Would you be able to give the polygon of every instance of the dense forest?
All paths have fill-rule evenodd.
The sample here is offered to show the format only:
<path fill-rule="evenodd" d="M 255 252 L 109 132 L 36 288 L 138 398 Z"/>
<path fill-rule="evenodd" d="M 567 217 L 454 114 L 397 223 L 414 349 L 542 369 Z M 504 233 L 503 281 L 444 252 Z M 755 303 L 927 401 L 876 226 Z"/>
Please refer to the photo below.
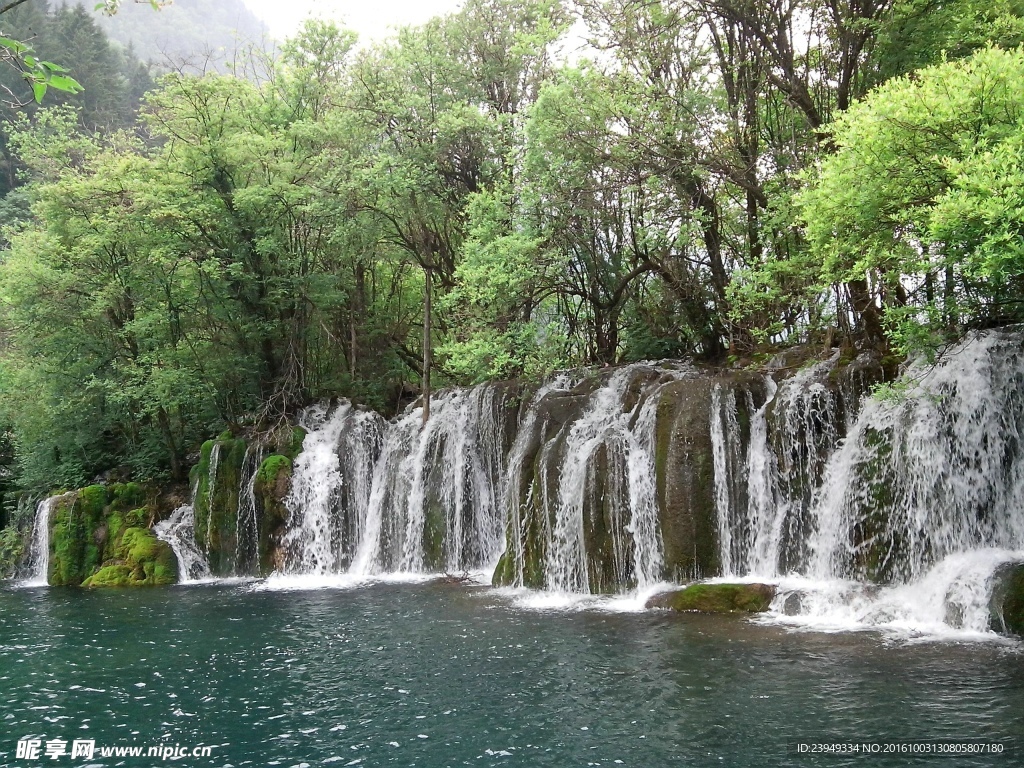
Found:
<path fill-rule="evenodd" d="M 0 17 L 5 37 L 40 29 L 36 48 L 68 66 L 86 89 L 5 117 L 0 404 L 24 490 L 75 486 L 112 467 L 140 478 L 182 479 L 198 443 L 223 429 L 268 429 L 313 400 L 342 395 L 389 413 L 430 388 L 496 378 L 537 377 L 560 368 L 676 356 L 729 365 L 754 362 L 782 344 L 809 343 L 832 349 L 932 354 L 971 329 L 1020 319 L 1024 255 L 1024 5 L 1017 0 L 723 0 L 578 2 L 467 0 L 463 10 L 371 47 L 359 47 L 351 32 L 313 20 L 270 61 L 244 68 L 246 76 L 165 74 L 137 104 L 146 69 L 105 42 L 79 8 L 47 14 L 33 2 Z"/>

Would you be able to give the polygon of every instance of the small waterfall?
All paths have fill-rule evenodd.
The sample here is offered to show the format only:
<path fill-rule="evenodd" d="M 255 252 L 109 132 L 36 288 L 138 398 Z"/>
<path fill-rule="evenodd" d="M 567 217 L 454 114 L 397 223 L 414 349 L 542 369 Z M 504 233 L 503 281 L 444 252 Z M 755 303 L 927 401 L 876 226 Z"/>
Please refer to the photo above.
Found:
<path fill-rule="evenodd" d="M 1018 329 L 978 334 L 947 352 L 934 367 L 918 361 L 907 367 L 896 397 L 851 402 L 849 394 L 827 384 L 834 361 L 817 364 L 782 382 L 773 398 L 751 413 L 749 435 L 742 434 L 732 392 L 717 391 L 711 419 L 721 559 L 727 576 L 772 579 L 781 584 L 775 607 L 809 623 L 911 627 L 939 627 L 985 631 L 988 625 L 988 601 L 993 574 L 1004 563 L 1024 560 L 1024 512 L 1019 501 L 1024 493 L 1024 347 Z"/>
<path fill-rule="evenodd" d="M 57 504 L 72 493 L 52 496 L 41 500 L 37 505 L 33 526 L 32 536 L 25 564 L 27 576 L 23 586 L 48 586 L 49 558 L 49 529 L 52 513 Z"/>
<path fill-rule="evenodd" d="M 526 536 L 526 518 L 533 503 L 534 484 L 523 481 L 527 477 L 526 466 L 537 431 L 544 431 L 540 422 L 542 417 L 538 406 L 551 393 L 556 391 L 565 392 L 575 384 L 575 380 L 564 374 L 560 374 L 544 384 L 534 393 L 525 410 L 525 417 L 518 430 L 507 460 L 508 467 L 500 503 L 508 520 L 508 544 L 511 548 L 510 562 L 513 575 L 511 582 L 517 586 L 523 586 L 523 577 L 525 566 L 524 540 Z M 545 492 L 549 485 L 545 478 L 539 485 Z M 543 506 L 547 509 L 549 500 L 545 499 Z M 547 466 L 547 462 L 542 462 L 540 466 Z"/>
<path fill-rule="evenodd" d="M 810 541 L 809 573 L 817 577 L 838 576 L 906 583 L 919 579 L 940 560 L 952 554 L 983 548 L 1024 550 L 1024 512 L 1020 504 L 1024 481 L 1024 350 L 1017 332 L 990 332 L 961 344 L 932 368 L 918 362 L 904 376 L 913 385 L 903 398 L 897 401 L 869 400 L 843 446 L 830 459 L 813 512 L 818 525 Z"/>
<path fill-rule="evenodd" d="M 555 379 L 540 389 L 531 402 L 510 453 L 504 508 L 508 516 L 509 547 L 502 564 L 501 583 L 536 586 L 562 593 L 613 591 L 653 584 L 663 579 L 664 562 L 655 463 L 655 437 L 658 408 L 663 386 L 688 374 L 682 370 L 638 363 L 615 370 L 595 387 L 592 378 L 575 387 L 563 379 Z"/>
<path fill-rule="evenodd" d="M 313 406 L 303 414 L 301 424 L 307 431 L 302 450 L 294 462 L 291 490 L 285 503 L 291 514 L 284 540 L 286 552 L 286 570 L 291 573 L 327 574 L 340 572 L 351 562 L 354 546 L 361 534 L 367 517 L 372 469 L 380 450 L 383 419 L 375 413 L 359 410 L 345 401 L 330 411 L 325 405 Z"/>
<path fill-rule="evenodd" d="M 453 390 L 439 393 L 432 403 L 432 417 L 424 426 L 420 408 L 412 408 L 388 426 L 378 461 L 373 471 L 365 522 L 351 569 L 353 573 L 445 571 L 456 572 L 492 565 L 503 549 L 503 520 L 498 499 L 504 480 L 505 432 L 501 417 L 505 400 L 501 390 L 494 385 L 483 385 L 467 390 Z"/>
<path fill-rule="evenodd" d="M 158 538 L 168 543 L 177 558 L 179 573 L 179 583 L 191 583 L 207 579 L 211 576 L 205 556 L 196 544 L 194 525 L 194 509 L 192 503 L 178 507 L 169 518 L 154 525 L 153 530 Z"/>
<path fill-rule="evenodd" d="M 259 444 L 247 445 L 241 468 L 236 527 L 235 573 L 239 575 L 254 575 L 258 573 L 259 513 L 255 489 L 257 474 L 265 454 L 263 446 Z"/>
<path fill-rule="evenodd" d="M 219 460 L 221 451 L 221 445 L 219 441 L 215 441 L 212 447 L 209 463 L 207 489 L 207 512 L 206 516 L 207 530 L 204 538 L 206 546 L 206 561 L 211 562 L 212 546 L 215 528 L 213 509 Z M 193 492 L 193 505 L 195 502 L 195 492 Z"/>
<path fill-rule="evenodd" d="M 557 500 L 552 510 L 553 526 L 544 567 L 547 589 L 560 592 L 589 592 L 584 504 L 595 498 L 599 481 L 605 481 L 604 492 L 610 499 L 613 568 L 624 584 L 629 580 L 629 569 L 638 581 L 652 571 L 660 574 L 661 558 L 656 506 L 652 489 L 654 464 L 647 433 L 654 424 L 650 418 L 636 418 L 648 409 L 652 400 L 638 400 L 631 410 L 625 407 L 625 394 L 635 375 L 631 366 L 618 370 L 591 398 L 588 409 L 571 426 L 566 437 L 559 471 Z M 620 535 L 627 529 L 634 534 L 634 551 L 627 553 L 627 544 Z M 637 549 L 644 550 L 650 561 L 637 568 Z M 628 523 L 620 518 L 626 507 L 632 515 Z M 647 538 L 641 543 L 636 536 L 636 531 Z M 654 523 L 648 520 L 653 507 Z"/>

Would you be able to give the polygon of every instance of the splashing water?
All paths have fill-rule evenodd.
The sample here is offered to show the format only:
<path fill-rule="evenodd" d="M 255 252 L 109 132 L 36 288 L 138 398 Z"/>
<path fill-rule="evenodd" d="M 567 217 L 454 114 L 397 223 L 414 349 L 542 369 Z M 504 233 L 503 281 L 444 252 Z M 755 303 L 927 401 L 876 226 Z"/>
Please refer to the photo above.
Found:
<path fill-rule="evenodd" d="M 768 412 L 767 403 L 752 416 L 748 449 L 738 466 L 743 439 L 729 394 L 719 393 L 712 413 L 718 519 L 722 559 L 728 578 L 764 578 L 781 584 L 774 609 L 785 620 L 815 626 L 868 626 L 932 633 L 944 630 L 987 632 L 992 578 L 1002 564 L 1024 561 L 1024 513 L 1019 502 L 1024 490 L 1024 354 L 1018 330 L 982 333 L 950 350 L 935 366 L 914 362 L 904 374 L 910 389 L 897 399 L 868 398 L 855 418 L 850 415 L 855 406 L 821 385 L 821 367 L 783 383 Z M 735 493 L 737 476 L 762 476 L 769 493 L 749 481 L 747 494 Z M 766 413 L 767 440 L 758 435 L 760 414 Z M 766 525 L 764 499 L 772 498 L 771 525 Z M 838 414 L 845 407 L 845 425 Z"/>
<path fill-rule="evenodd" d="M 192 504 L 178 506 L 169 518 L 154 525 L 153 530 L 158 538 L 168 543 L 174 553 L 178 563 L 179 575 L 179 583 L 185 584 L 208 580 L 211 576 L 205 555 L 196 544 L 195 531 L 194 508 Z"/>

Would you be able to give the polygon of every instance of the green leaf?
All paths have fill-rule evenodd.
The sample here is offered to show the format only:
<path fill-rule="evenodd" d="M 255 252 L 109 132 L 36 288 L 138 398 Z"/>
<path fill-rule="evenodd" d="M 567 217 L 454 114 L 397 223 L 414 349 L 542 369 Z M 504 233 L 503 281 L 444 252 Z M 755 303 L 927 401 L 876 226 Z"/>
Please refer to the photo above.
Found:
<path fill-rule="evenodd" d="M 84 87 L 74 79 L 70 77 L 58 75 L 49 78 L 45 83 L 51 87 L 64 92 L 76 94 L 83 91 Z"/>
<path fill-rule="evenodd" d="M 38 80 L 31 80 L 31 85 L 36 103 L 41 103 L 47 89 L 46 83 Z"/>
<path fill-rule="evenodd" d="M 10 38 L 0 37 L 0 46 L 8 49 L 12 51 L 16 54 L 20 54 L 30 50 L 29 46 L 19 41 Z"/>

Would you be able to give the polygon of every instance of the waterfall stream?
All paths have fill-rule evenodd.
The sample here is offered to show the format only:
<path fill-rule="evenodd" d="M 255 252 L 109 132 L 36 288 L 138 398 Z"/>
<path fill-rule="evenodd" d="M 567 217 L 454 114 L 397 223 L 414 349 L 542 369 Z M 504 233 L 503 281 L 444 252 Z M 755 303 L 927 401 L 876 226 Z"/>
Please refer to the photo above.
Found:
<path fill-rule="evenodd" d="M 511 381 L 436 392 L 427 424 L 417 404 L 391 420 L 345 401 L 309 407 L 300 418 L 306 437 L 292 467 L 280 531 L 270 534 L 279 572 L 286 576 L 348 576 L 359 579 L 384 575 L 494 571 L 494 583 L 563 595 L 650 590 L 663 581 L 687 577 L 770 582 L 777 586 L 772 619 L 820 627 L 886 627 L 988 631 L 993 578 L 1003 566 L 1024 560 L 1024 347 L 1021 330 L 1011 329 L 980 333 L 949 350 L 934 364 L 910 363 L 888 397 L 869 397 L 871 386 L 883 379 L 875 358 L 830 359 L 754 372 L 705 370 L 674 363 L 639 363 L 590 374 L 558 374 L 535 388 Z M 218 443 L 211 450 L 205 485 L 214 490 L 220 473 L 239 483 L 233 533 L 226 527 L 231 575 L 256 575 L 267 539 L 255 483 L 266 449 L 235 442 L 230 466 Z M 193 507 L 186 504 L 155 529 L 177 554 L 183 582 L 209 577 L 208 552 L 197 546 Z M 34 583 L 45 583 L 47 521 L 57 497 L 39 503 L 29 565 Z M 204 543 L 210 547 L 213 515 L 206 514 Z"/>
<path fill-rule="evenodd" d="M 50 557 L 49 548 L 50 523 L 53 510 L 59 502 L 70 494 L 62 494 L 48 497 L 39 501 L 36 510 L 31 537 L 24 567 L 27 577 L 22 583 L 23 586 L 47 586 L 48 578 Z"/>
<path fill-rule="evenodd" d="M 179 583 L 194 583 L 209 579 L 211 575 L 207 563 L 206 557 L 196 544 L 194 525 L 194 509 L 192 504 L 179 506 L 168 519 L 157 523 L 153 528 L 158 538 L 168 543 L 172 549 L 178 562 L 179 574 Z"/>

